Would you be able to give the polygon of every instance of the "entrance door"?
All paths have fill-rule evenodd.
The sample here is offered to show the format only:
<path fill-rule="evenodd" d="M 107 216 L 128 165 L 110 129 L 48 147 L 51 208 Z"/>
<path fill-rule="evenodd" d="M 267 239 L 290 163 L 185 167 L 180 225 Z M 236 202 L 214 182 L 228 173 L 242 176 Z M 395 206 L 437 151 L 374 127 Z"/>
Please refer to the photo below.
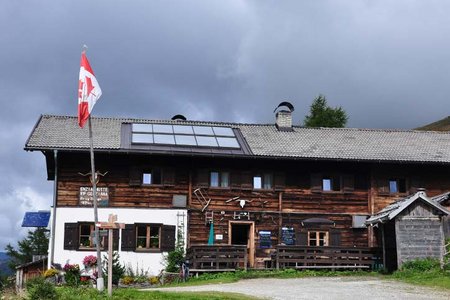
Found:
<path fill-rule="evenodd" d="M 229 226 L 229 244 L 238 245 L 246 245 L 248 254 L 248 260 L 250 267 L 254 267 L 254 222 L 248 221 L 230 221 Z"/>

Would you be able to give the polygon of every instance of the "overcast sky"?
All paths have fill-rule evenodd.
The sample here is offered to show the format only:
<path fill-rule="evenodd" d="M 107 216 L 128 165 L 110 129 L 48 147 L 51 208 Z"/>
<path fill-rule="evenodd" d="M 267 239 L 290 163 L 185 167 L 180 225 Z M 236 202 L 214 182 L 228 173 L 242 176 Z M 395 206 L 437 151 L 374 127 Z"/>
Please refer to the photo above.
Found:
<path fill-rule="evenodd" d="M 348 127 L 387 128 L 414 128 L 447 116 L 450 91 L 450 1 L 381 0 L 363 1 L 228 1 L 83 1 L 34 1 L 2 0 L 0 4 L 0 96 L 2 107 L 0 111 L 0 170 L 3 175 L 0 185 L 0 252 L 9 243 L 14 243 L 27 232 L 20 227 L 24 212 L 49 208 L 52 198 L 52 182 L 47 182 L 44 156 L 38 152 L 27 153 L 23 149 L 26 139 L 41 114 L 76 115 L 79 64 L 82 44 L 88 45 L 87 54 L 104 94 L 94 109 L 94 116 L 113 116 L 167 119 L 176 114 L 184 114 L 188 119 L 245 122 L 274 123 L 273 109 L 282 101 L 289 101 L 295 105 L 294 122 L 300 125 L 314 97 L 324 93 L 330 105 L 343 107 L 350 116 Z"/>

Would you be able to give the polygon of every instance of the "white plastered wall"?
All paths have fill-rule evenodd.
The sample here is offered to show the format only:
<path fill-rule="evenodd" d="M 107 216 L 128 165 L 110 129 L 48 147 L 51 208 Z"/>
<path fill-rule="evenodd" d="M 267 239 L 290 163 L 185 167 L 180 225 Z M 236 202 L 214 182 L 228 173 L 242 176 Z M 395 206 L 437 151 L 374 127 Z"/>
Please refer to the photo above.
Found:
<path fill-rule="evenodd" d="M 96 255 L 96 251 L 84 251 L 64 250 L 64 223 L 89 222 L 94 222 L 94 212 L 93 208 L 63 208 L 59 207 L 56 211 L 55 244 L 54 262 L 63 265 L 66 263 L 78 264 L 83 268 L 82 261 L 86 255 Z M 117 222 L 129 224 L 138 223 L 161 223 L 165 225 L 173 225 L 177 226 L 177 214 L 184 214 L 184 236 L 186 241 L 187 211 L 180 209 L 149 209 L 117 208 L 98 208 L 98 221 L 101 222 L 107 221 L 109 214 L 116 214 L 118 219 Z M 133 271 L 148 271 L 149 275 L 156 275 L 164 268 L 163 261 L 163 255 L 168 253 L 140 253 L 128 251 L 121 251 L 121 244 L 119 240 L 119 254 L 121 263 L 127 266 L 131 266 Z M 104 254 L 108 252 L 102 252 L 102 259 Z M 119 237 L 121 239 L 121 232 Z"/>

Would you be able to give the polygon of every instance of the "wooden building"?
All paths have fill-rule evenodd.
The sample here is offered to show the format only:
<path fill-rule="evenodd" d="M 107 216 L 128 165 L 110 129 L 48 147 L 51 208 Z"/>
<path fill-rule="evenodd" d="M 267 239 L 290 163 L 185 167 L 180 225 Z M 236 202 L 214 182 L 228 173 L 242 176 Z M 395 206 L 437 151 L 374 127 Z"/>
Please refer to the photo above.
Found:
<path fill-rule="evenodd" d="M 212 243 L 217 246 L 242 245 L 247 247 L 248 267 L 268 267 L 278 247 L 313 247 L 329 249 L 369 249 L 381 246 L 379 229 L 365 226 L 366 219 L 396 200 L 424 187 L 430 196 L 441 194 L 450 190 L 450 168 L 449 133 L 345 128 L 304 128 L 292 125 L 291 110 L 278 110 L 274 124 L 250 124 L 176 120 L 160 120 L 105 118 L 92 118 L 97 171 L 104 174 L 98 185 L 101 197 L 99 213 L 99 221 L 106 220 L 109 213 L 117 214 L 120 222 L 127 223 L 126 228 L 115 235 L 116 244 L 123 262 L 148 268 L 155 274 L 162 268 L 160 254 L 173 249 L 176 236 L 184 235 L 187 248 Z M 39 119 L 24 147 L 29 151 L 41 151 L 46 159 L 48 180 L 55 181 L 54 249 L 49 249 L 53 262 L 64 263 L 68 258 L 77 263 L 86 255 L 93 253 L 91 233 L 93 229 L 92 194 L 88 177 L 80 175 L 89 172 L 89 144 L 87 128 L 79 128 L 75 117 L 43 115 Z"/>
<path fill-rule="evenodd" d="M 419 191 L 415 194 L 410 196 L 396 201 L 372 216 L 365 223 L 369 225 L 379 225 L 381 233 L 382 239 L 381 245 L 383 250 L 383 258 L 384 264 L 388 270 L 394 270 L 401 267 L 404 262 L 416 259 L 431 258 L 435 258 L 443 262 L 445 252 L 444 243 L 444 218 L 448 216 L 450 212 L 440 205 L 436 200 L 442 198 L 442 195 L 437 196 L 436 199 L 428 198 L 424 191 Z"/>

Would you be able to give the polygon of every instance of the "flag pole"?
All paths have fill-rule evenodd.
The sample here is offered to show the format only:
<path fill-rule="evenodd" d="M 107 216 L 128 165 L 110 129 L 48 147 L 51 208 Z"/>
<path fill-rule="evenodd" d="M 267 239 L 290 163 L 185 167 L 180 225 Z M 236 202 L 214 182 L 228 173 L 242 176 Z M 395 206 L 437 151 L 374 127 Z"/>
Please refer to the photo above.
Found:
<path fill-rule="evenodd" d="M 97 280 L 97 288 L 100 292 L 104 290 L 104 281 L 102 271 L 101 257 L 100 244 L 99 227 L 97 226 L 98 220 L 97 197 L 97 175 L 95 171 L 94 156 L 92 127 L 91 118 L 89 114 L 88 121 L 89 132 L 90 150 L 91 172 L 92 183 L 93 189 L 93 199 L 95 230 L 95 240 L 97 256 L 97 271 L 98 275 Z"/>

